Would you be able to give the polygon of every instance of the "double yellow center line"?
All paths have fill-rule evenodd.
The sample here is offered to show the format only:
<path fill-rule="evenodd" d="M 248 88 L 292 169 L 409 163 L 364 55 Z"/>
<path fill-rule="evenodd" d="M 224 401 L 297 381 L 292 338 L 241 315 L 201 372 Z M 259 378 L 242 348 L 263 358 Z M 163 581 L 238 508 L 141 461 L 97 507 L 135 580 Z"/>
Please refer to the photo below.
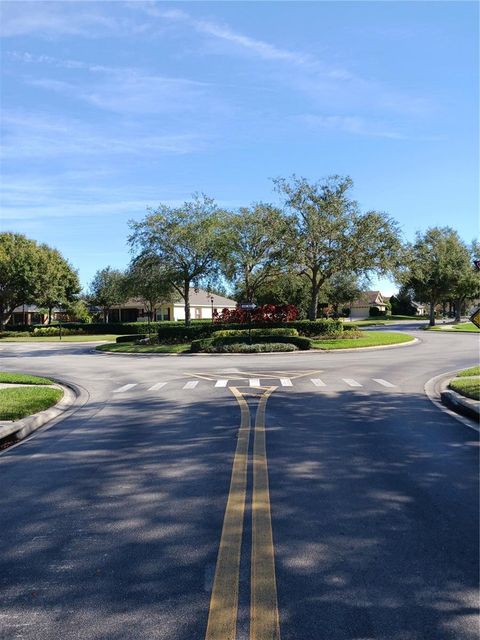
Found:
<path fill-rule="evenodd" d="M 229 494 L 226 507 L 213 585 L 205 640 L 236 640 L 240 560 L 246 497 L 249 441 L 250 437 L 250 411 L 246 400 L 237 387 L 229 387 L 241 408 L 241 422 L 233 465 Z M 271 519 L 265 432 L 265 411 L 267 400 L 277 387 L 273 386 L 266 388 L 260 399 L 255 419 L 253 453 L 252 534 L 251 569 L 250 640 L 280 640 L 279 620 L 276 587 L 274 552 Z"/>

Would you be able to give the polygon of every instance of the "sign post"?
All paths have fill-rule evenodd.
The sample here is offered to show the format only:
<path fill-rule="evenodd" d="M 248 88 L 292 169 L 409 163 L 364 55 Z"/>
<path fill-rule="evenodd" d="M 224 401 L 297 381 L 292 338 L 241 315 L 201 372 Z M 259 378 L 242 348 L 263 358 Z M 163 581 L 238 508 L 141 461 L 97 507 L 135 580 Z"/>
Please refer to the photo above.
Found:
<path fill-rule="evenodd" d="M 470 320 L 476 327 L 480 329 L 480 307 L 478 307 L 475 312 L 471 315 Z"/>
<path fill-rule="evenodd" d="M 243 302 L 245 303 L 240 303 L 240 308 L 245 311 L 249 311 L 249 344 L 252 344 L 251 331 L 251 317 L 252 313 L 256 308 L 256 304 L 252 302 Z"/>

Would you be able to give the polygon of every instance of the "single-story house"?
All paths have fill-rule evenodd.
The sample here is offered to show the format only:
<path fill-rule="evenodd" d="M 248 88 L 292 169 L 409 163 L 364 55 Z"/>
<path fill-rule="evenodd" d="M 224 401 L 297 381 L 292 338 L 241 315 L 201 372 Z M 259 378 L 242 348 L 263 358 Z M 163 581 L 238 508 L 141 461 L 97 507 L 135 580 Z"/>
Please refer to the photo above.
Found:
<path fill-rule="evenodd" d="M 235 309 L 237 305 L 236 301 L 206 291 L 202 289 L 192 289 L 190 291 L 190 311 L 192 320 L 205 319 L 212 319 L 212 312 L 217 311 L 220 313 L 223 308 Z M 148 314 L 144 304 L 140 299 L 131 299 L 126 302 L 119 305 L 114 305 L 109 312 L 109 322 L 125 322 L 148 321 Z M 181 321 L 185 319 L 185 312 L 183 298 L 175 302 L 167 302 L 159 304 L 154 310 L 152 321 L 163 321 L 168 320 Z"/>
<path fill-rule="evenodd" d="M 350 308 L 350 319 L 362 319 L 370 317 L 370 307 L 376 307 L 381 314 L 386 311 L 386 303 L 388 299 L 383 297 L 380 291 L 366 291 L 356 300 L 351 303 Z"/>
<path fill-rule="evenodd" d="M 412 307 L 414 307 L 416 316 L 421 316 L 426 315 L 427 311 L 427 308 L 425 304 L 412 301 L 411 303 Z"/>
<path fill-rule="evenodd" d="M 192 288 L 190 292 L 190 301 L 191 319 L 211 319 L 213 311 L 221 312 L 223 308 L 235 309 L 237 305 L 236 301 L 200 289 L 196 290 Z M 148 321 L 148 313 L 142 300 L 132 298 L 124 303 L 112 306 L 109 312 L 109 322 L 125 322 Z M 48 314 L 35 305 L 23 305 L 15 309 L 8 324 L 48 324 Z M 179 321 L 185 320 L 184 300 L 180 299 L 175 302 L 166 302 L 158 305 L 154 310 L 152 321 L 158 321 L 172 320 Z M 52 309 L 52 320 L 59 320 L 63 314 L 60 309 Z"/>
<path fill-rule="evenodd" d="M 44 308 L 40 308 L 36 305 L 32 304 L 26 304 L 15 308 L 7 324 L 16 325 L 47 324 L 48 322 L 48 314 Z M 59 309 L 52 309 L 52 319 L 58 319 Z"/>

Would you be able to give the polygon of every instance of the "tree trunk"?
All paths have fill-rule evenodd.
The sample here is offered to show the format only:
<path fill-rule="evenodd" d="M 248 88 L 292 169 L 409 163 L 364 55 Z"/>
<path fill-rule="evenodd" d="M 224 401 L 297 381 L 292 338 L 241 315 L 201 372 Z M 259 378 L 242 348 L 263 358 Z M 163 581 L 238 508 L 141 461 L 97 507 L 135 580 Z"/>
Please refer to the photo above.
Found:
<path fill-rule="evenodd" d="M 429 322 L 429 326 L 435 326 L 435 302 L 433 301 L 430 302 Z"/>
<path fill-rule="evenodd" d="M 185 326 L 189 326 L 190 324 L 190 304 L 189 297 L 190 283 L 187 279 L 184 282 L 184 298 L 185 320 Z"/>
<path fill-rule="evenodd" d="M 312 285 L 311 298 L 308 315 L 310 321 L 314 321 L 317 319 L 318 297 L 318 288 L 314 285 Z"/>
<path fill-rule="evenodd" d="M 49 306 L 48 309 L 48 325 L 51 325 L 52 309 L 53 308 Z"/>
<path fill-rule="evenodd" d="M 455 306 L 455 323 L 460 323 L 461 321 L 461 312 L 462 302 L 461 298 L 456 298 L 454 302 Z"/>

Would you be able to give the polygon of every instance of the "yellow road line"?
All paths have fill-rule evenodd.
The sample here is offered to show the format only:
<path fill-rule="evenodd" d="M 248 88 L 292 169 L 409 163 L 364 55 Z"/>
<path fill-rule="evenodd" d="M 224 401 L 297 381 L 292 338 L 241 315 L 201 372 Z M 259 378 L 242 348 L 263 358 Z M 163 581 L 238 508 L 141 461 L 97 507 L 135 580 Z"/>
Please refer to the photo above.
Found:
<path fill-rule="evenodd" d="M 238 605 L 239 573 L 246 493 L 247 475 L 248 449 L 250 430 L 250 412 L 246 401 L 239 390 L 234 387 L 229 387 L 240 405 L 241 413 L 241 422 L 233 465 L 231 478 L 230 489 L 223 524 L 211 597 L 209 615 L 205 640 L 236 640 L 236 629 Z"/>
<path fill-rule="evenodd" d="M 277 387 L 272 386 L 262 395 L 257 410 L 254 435 L 253 466 L 252 528 L 251 577 L 251 601 L 250 640 L 280 640 L 280 634 L 276 584 L 274 551 L 271 518 L 265 431 L 265 412 L 267 400 Z"/>

